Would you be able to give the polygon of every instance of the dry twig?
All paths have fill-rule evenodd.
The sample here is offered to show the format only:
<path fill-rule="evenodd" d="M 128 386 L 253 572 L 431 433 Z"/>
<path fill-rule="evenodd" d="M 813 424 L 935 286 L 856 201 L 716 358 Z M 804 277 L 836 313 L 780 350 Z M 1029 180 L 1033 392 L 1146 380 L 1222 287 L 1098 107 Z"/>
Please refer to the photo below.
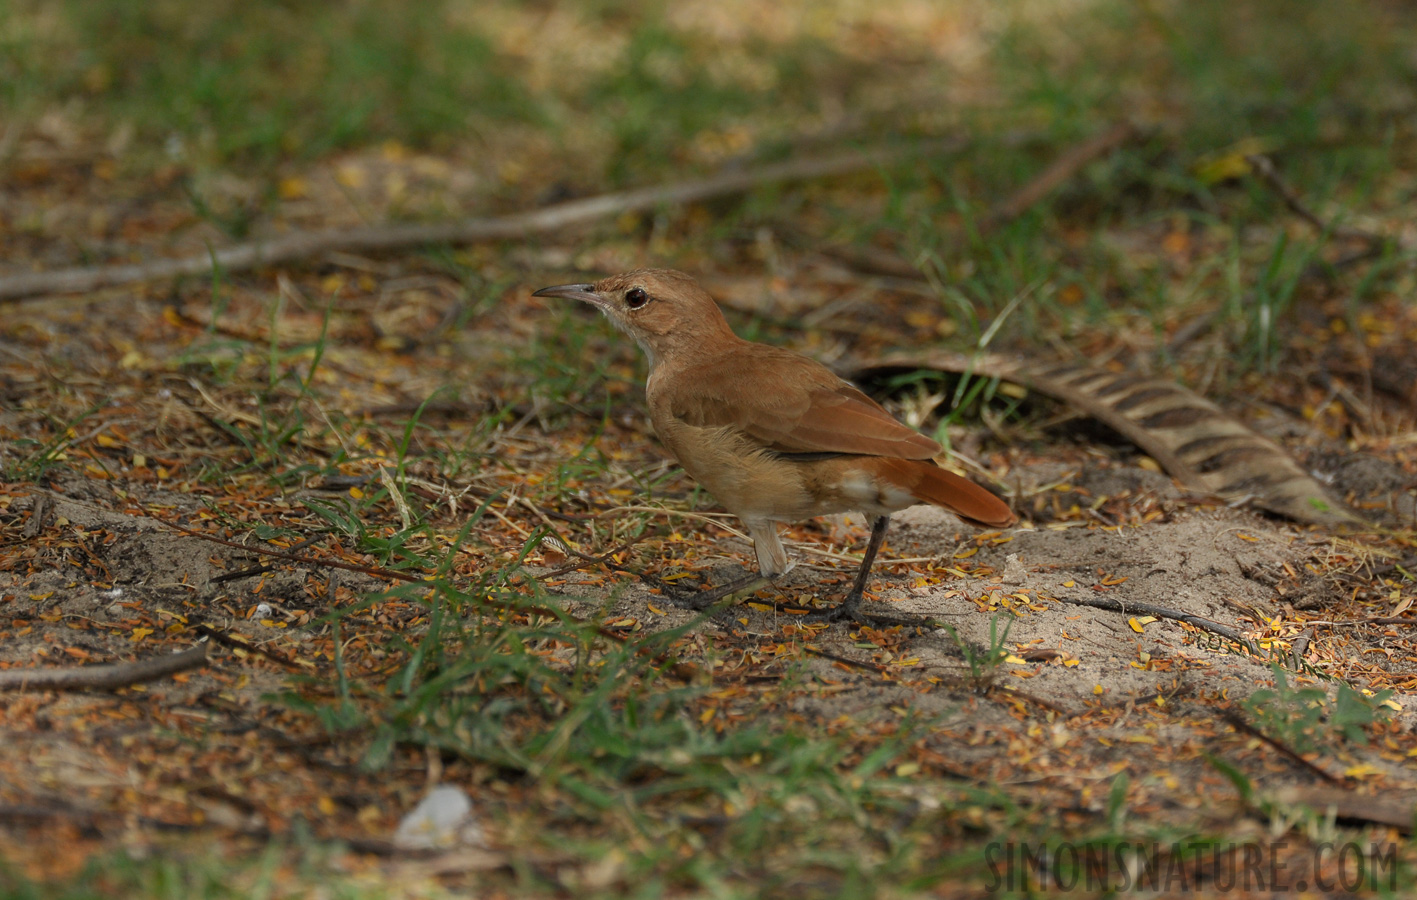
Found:
<path fill-rule="evenodd" d="M 859 660 L 825 651 L 809 645 L 804 645 L 802 649 L 804 653 L 824 659 L 837 664 L 880 674 L 888 674 L 889 670 L 884 666 L 874 662 Z"/>
<path fill-rule="evenodd" d="M 1417 815 L 1410 798 L 1404 800 L 1400 794 L 1390 800 L 1346 789 L 1309 785 L 1283 788 L 1273 794 L 1272 800 L 1287 804 L 1301 804 L 1320 812 L 1330 813 L 1340 822 L 1346 824 L 1376 824 L 1393 828 L 1404 834 L 1412 834 Z"/>
<path fill-rule="evenodd" d="M 234 650 L 263 657 L 292 671 L 305 671 L 299 664 L 277 653 L 239 639 L 205 624 L 200 624 L 195 627 L 197 632 Z"/>
<path fill-rule="evenodd" d="M 227 540 L 160 519 L 149 517 L 163 525 L 204 541 L 238 548 L 258 555 L 287 560 L 315 567 L 336 568 L 411 583 L 426 583 L 422 576 L 396 570 L 362 566 L 334 561 L 298 556 Z M 509 612 L 569 619 L 583 625 L 591 624 L 565 612 L 534 604 L 516 604 L 496 601 L 490 595 L 479 599 L 481 605 Z M 689 663 L 679 662 L 669 663 L 667 650 L 653 655 L 651 659 L 657 664 L 666 665 L 669 673 L 684 680 L 698 678 L 699 668 Z M 626 637 L 600 625 L 590 625 L 597 635 L 621 644 L 627 644 Z M 642 645 L 633 648 L 638 655 L 648 655 L 653 651 Z"/>
<path fill-rule="evenodd" d="M 204 643 L 186 651 L 127 663 L 65 668 L 14 669 L 0 672 L 0 691 L 13 690 L 110 690 L 159 679 L 180 672 L 204 666 L 207 661 L 207 648 Z"/>
<path fill-rule="evenodd" d="M 1361 229 L 1335 225 L 1325 220 L 1310 209 L 1282 176 L 1269 158 L 1256 154 L 1245 157 L 1255 175 L 1268 187 L 1276 193 L 1288 209 L 1320 233 L 1346 240 L 1361 241 L 1365 246 L 1361 250 L 1346 254 L 1326 265 L 1312 264 L 1305 267 L 1300 277 L 1307 279 L 1321 276 L 1327 270 L 1340 269 L 1378 256 L 1386 244 L 1393 243 L 1404 249 L 1408 249 L 1400 239 Z M 1189 343 L 1208 331 L 1222 315 L 1218 308 L 1199 316 L 1177 330 L 1168 343 L 1168 351 L 1175 356 Z M 1252 292 L 1246 296 L 1246 305 L 1254 299 Z"/>
<path fill-rule="evenodd" d="M 1291 644 L 1291 657 L 1292 667 L 1296 670 L 1302 670 L 1304 659 L 1315 632 L 1315 628 L 1311 627 L 1302 632 Z"/>
<path fill-rule="evenodd" d="M 47 520 L 53 512 L 53 505 L 45 494 L 36 494 L 31 509 L 31 515 L 21 532 L 22 540 L 29 540 L 35 537 L 43 528 Z"/>
<path fill-rule="evenodd" d="M 1125 143 L 1137 134 L 1137 129 L 1129 122 L 1123 122 L 1068 149 L 1033 179 L 994 208 L 980 223 L 980 231 L 988 231 L 1008 223 L 1023 214 L 1077 174 L 1082 168 Z"/>
<path fill-rule="evenodd" d="M 990 689 L 988 695 L 991 699 L 1010 698 L 1015 698 L 1029 702 L 1055 713 L 1065 718 L 1071 718 L 1080 714 L 1070 710 L 1045 698 L 1007 686 L 997 686 Z"/>
<path fill-rule="evenodd" d="M 1387 242 L 1389 238 L 1370 231 L 1344 226 L 1338 226 L 1327 222 L 1311 210 L 1288 184 L 1268 157 L 1256 154 L 1245 157 L 1255 174 L 1278 195 L 1287 207 L 1321 234 L 1329 234 L 1342 239 L 1360 240 L 1371 245 L 1379 246 Z"/>
<path fill-rule="evenodd" d="M 1409 616 L 1382 616 L 1343 620 L 1305 620 L 1305 624 L 1316 626 L 1343 627 L 1355 627 L 1361 625 L 1388 625 L 1417 626 L 1417 619 Z"/>
<path fill-rule="evenodd" d="M 1067 149 L 1037 176 L 978 219 L 978 230 L 983 233 L 993 230 L 1019 217 L 1073 177 L 1088 164 L 1126 143 L 1138 134 L 1138 128 L 1130 122 L 1122 122 Z M 893 252 L 869 245 L 858 246 L 835 244 L 822 248 L 822 252 L 840 260 L 858 271 L 914 281 L 927 280 L 917 265 Z"/>
<path fill-rule="evenodd" d="M 1303 767 L 1316 774 L 1326 782 L 1335 785 L 1343 784 L 1342 779 L 1330 773 L 1325 769 L 1306 759 L 1293 749 L 1255 727 L 1245 720 L 1243 716 L 1233 709 L 1216 709 L 1220 716 L 1237 730 L 1246 733 L 1263 741 Z"/>
<path fill-rule="evenodd" d="M 1078 599 L 1067 597 L 1057 597 L 1062 602 L 1125 614 L 1138 613 L 1185 623 L 1235 642 L 1239 644 L 1255 656 L 1261 655 L 1255 644 L 1233 628 L 1200 616 L 1140 601 L 1122 601 L 1103 597 Z"/>
<path fill-rule="evenodd" d="M 208 274 L 215 268 L 230 272 L 306 259 L 335 251 L 352 252 L 386 251 L 422 245 L 512 239 L 553 231 L 626 213 L 695 202 L 742 192 L 771 183 L 842 175 L 888 164 L 913 156 L 950 152 L 962 146 L 961 138 L 930 141 L 897 148 L 846 152 L 828 156 L 789 160 L 756 168 L 722 173 L 705 179 L 612 193 L 499 217 L 483 217 L 431 224 L 391 224 L 289 233 L 269 240 L 233 245 L 203 255 L 133 264 L 86 267 L 0 277 L 0 300 L 58 293 L 78 293 L 126 283 Z"/>

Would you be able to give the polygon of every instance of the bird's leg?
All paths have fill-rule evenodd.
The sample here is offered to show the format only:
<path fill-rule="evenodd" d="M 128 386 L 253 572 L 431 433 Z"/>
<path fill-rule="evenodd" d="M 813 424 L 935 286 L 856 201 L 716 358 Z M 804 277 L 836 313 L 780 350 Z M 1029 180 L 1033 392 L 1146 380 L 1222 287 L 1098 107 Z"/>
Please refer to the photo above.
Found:
<path fill-rule="evenodd" d="M 856 619 L 871 566 L 883 543 L 889 524 L 889 516 L 874 517 L 870 537 L 862 561 L 850 590 L 842 602 L 832 609 L 810 615 L 809 617 L 829 621 L 838 621 L 844 618 Z"/>
<path fill-rule="evenodd" d="M 759 562 L 759 573 L 746 575 L 715 588 L 707 589 L 685 598 L 673 598 L 676 604 L 698 610 L 705 609 L 734 593 L 747 590 L 755 590 L 788 573 L 794 565 L 788 558 L 774 524 L 770 519 L 744 519 Z"/>

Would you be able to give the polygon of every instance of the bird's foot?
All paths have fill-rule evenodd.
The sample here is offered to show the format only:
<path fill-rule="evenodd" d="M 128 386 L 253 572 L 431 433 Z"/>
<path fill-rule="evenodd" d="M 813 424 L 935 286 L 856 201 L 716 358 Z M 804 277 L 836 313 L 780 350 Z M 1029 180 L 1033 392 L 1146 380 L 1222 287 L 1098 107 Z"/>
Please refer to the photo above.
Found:
<path fill-rule="evenodd" d="M 860 625 L 870 625 L 876 627 L 934 628 L 939 627 L 938 621 L 931 618 L 903 617 L 889 616 L 866 612 L 861 609 L 861 596 L 848 595 L 842 602 L 831 608 L 823 610 L 813 610 L 799 616 L 802 620 L 832 623 L 847 621 Z"/>
<path fill-rule="evenodd" d="M 863 614 L 860 610 L 862 597 L 860 593 L 851 592 L 843 601 L 828 609 L 811 611 L 802 616 L 802 620 L 834 623 L 844 621 L 863 623 L 870 621 L 872 617 Z"/>
<path fill-rule="evenodd" d="M 758 574 L 749 574 L 714 588 L 708 589 L 685 595 L 665 592 L 666 598 L 676 605 L 697 611 L 708 609 L 731 595 L 748 590 L 755 590 L 772 582 L 772 578 Z"/>

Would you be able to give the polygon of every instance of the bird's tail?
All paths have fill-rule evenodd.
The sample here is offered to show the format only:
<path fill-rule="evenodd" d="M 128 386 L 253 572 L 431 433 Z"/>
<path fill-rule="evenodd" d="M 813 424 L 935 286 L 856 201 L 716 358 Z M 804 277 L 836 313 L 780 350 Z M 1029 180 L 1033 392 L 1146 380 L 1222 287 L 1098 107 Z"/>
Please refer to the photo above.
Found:
<path fill-rule="evenodd" d="M 875 458 L 874 462 L 877 475 L 919 500 L 940 506 L 954 513 L 969 523 L 982 527 L 1002 528 L 1015 522 L 1015 515 L 1007 504 L 990 491 L 927 460 L 917 460 L 890 458 Z"/>

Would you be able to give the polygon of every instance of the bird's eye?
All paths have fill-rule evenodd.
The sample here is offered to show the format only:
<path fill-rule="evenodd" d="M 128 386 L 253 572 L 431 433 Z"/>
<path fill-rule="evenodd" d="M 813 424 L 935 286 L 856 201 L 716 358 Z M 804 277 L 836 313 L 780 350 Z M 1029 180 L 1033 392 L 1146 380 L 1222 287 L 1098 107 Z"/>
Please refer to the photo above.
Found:
<path fill-rule="evenodd" d="M 625 302 L 630 309 L 639 309 L 645 306 L 649 302 L 650 298 L 644 289 L 636 287 L 626 292 L 625 297 Z"/>

